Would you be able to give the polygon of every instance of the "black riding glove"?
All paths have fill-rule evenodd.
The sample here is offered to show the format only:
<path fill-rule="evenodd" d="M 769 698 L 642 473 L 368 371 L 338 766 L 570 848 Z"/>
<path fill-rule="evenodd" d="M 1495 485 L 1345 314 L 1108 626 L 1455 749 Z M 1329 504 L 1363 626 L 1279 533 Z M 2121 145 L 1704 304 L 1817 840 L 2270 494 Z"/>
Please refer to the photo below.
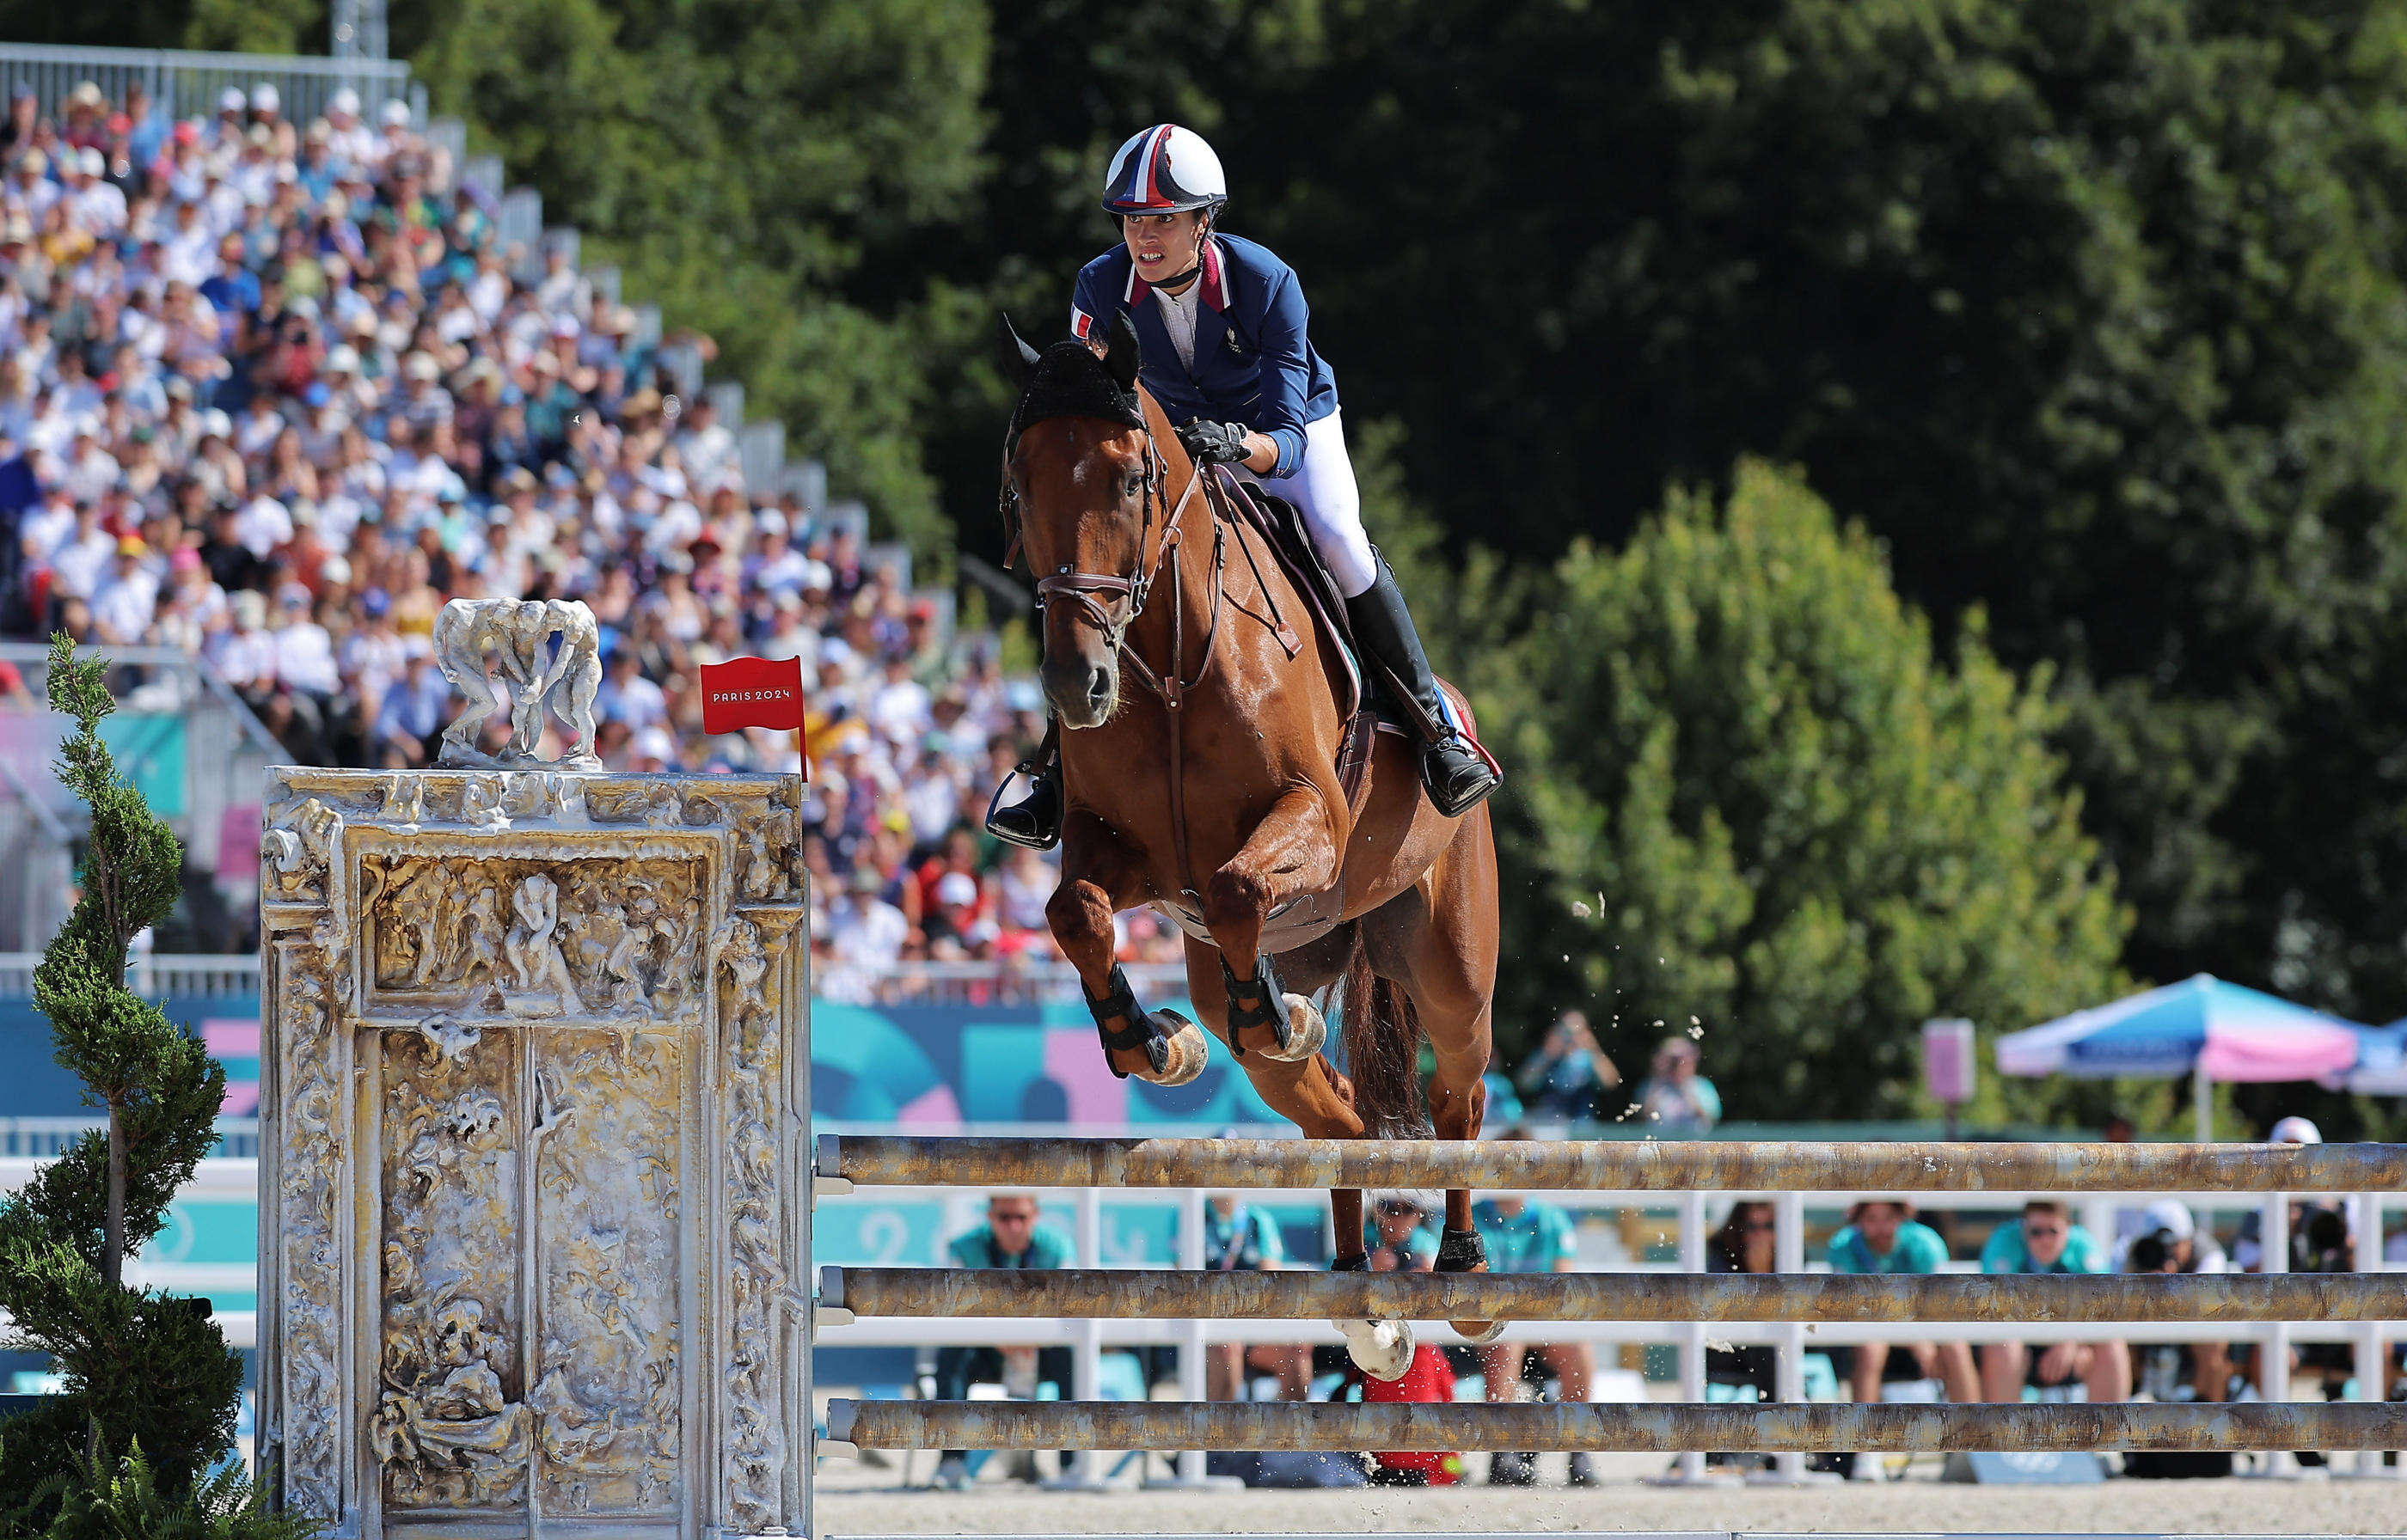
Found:
<path fill-rule="evenodd" d="M 1175 431 L 1180 441 L 1198 466 L 1218 463 L 1242 463 L 1249 457 L 1246 445 L 1249 430 L 1241 424 L 1219 423 L 1198 419 L 1181 426 Z"/>

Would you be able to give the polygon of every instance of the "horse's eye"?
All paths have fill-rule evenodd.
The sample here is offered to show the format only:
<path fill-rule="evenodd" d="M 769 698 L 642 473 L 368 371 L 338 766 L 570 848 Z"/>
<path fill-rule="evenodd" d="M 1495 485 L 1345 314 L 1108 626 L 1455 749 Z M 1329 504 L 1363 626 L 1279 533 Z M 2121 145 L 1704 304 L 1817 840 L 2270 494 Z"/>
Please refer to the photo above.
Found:
<path fill-rule="evenodd" d="M 1145 475 L 1140 472 L 1131 472 L 1125 478 L 1124 495 L 1133 498 L 1140 495 L 1145 486 Z"/>

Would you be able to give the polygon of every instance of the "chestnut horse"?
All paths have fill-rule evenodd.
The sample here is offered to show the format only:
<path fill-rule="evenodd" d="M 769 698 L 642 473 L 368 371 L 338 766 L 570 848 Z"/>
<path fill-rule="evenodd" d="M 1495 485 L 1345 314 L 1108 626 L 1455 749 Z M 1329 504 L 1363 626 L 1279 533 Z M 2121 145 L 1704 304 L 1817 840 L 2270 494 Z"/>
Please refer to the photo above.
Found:
<path fill-rule="evenodd" d="M 1367 731 L 1369 775 L 1340 776 L 1346 662 L 1312 607 L 1217 479 L 1193 465 L 1159 405 L 1138 383 L 1138 339 L 1121 317 L 1102 357 L 1075 340 L 1038 354 L 1003 322 L 1003 362 L 1023 393 L 1005 450 L 1003 509 L 1011 541 L 1027 554 L 1043 605 L 1042 685 L 1060 724 L 1065 802 L 1061 882 L 1047 909 L 1051 931 L 1078 973 L 1114 1072 L 1175 1085 L 1201 1071 L 1207 1051 L 1201 1031 L 1175 1012 L 1142 1006 L 1114 957 L 1114 914 L 1150 903 L 1183 925 L 1190 998 L 1269 1105 L 1311 1138 L 1480 1136 L 1499 941 L 1498 879 L 1488 808 L 1448 821 L 1426 798 L 1411 739 Z M 1411 1362 L 1412 1335 L 1404 1322 L 1339 1322 L 1364 1371 L 1394 1379 Z M 1446 1193 L 1440 1271 L 1485 1270 L 1468 1190 Z M 1360 1191 L 1332 1193 L 1338 1270 L 1367 1266 Z M 1318 1052 L 1324 1026 L 1307 995 L 1340 981 L 1347 1074 Z M 1416 1082 L 1418 1030 L 1435 1051 L 1424 1121 Z M 1499 1324 L 1456 1322 L 1474 1340 L 1492 1340 Z"/>

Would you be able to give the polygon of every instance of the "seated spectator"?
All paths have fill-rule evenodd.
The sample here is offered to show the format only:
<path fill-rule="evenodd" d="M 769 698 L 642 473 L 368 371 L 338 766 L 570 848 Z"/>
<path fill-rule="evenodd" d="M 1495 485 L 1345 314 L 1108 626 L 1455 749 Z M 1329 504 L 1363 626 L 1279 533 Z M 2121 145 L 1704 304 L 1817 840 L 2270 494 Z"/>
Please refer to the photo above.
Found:
<path fill-rule="evenodd" d="M 2288 1271 L 2303 1273 L 2341 1273 L 2354 1270 L 2355 1238 L 2349 1216 L 2342 1205 L 2328 1199 L 2294 1199 L 2288 1204 Z M 2313 1343 L 2295 1347 L 2290 1354 L 2294 1378 L 2302 1373 L 2329 1396 L 2336 1394 L 2355 1373 L 2354 1346 L 2343 1343 Z M 2255 1272 L 2265 1270 L 2261 1210 L 2252 1209 L 2244 1215 L 2234 1240 L 2231 1258 L 2241 1271 Z M 2276 1145 L 2312 1145 L 2323 1142 L 2316 1123 L 2294 1114 L 2276 1122 L 2267 1142 Z M 2261 1391 L 2264 1381 L 2257 1346 L 2246 1348 L 2242 1358 L 2250 1381 Z M 2320 1462 L 2319 1454 L 2306 1462 Z"/>
<path fill-rule="evenodd" d="M 2041 1347 L 2016 1342 L 1986 1344 L 1980 1353 L 1984 1398 L 1995 1402 L 2018 1402 L 2026 1386 L 2046 1392 L 2081 1385 L 2092 1404 L 2116 1404 L 2130 1398 L 2130 1359 L 2123 1341 L 2065 1342 Z M 2105 1251 L 2071 1216 L 2070 1207 L 2061 1201 L 2036 1199 L 2027 1204 L 2020 1219 L 1997 1227 L 1983 1250 L 1982 1269 L 1987 1274 L 2101 1273 L 2109 1270 Z"/>
<path fill-rule="evenodd" d="M 1204 1224 L 1204 1267 L 1217 1271 L 1272 1271 L 1284 1269 L 1288 1258 L 1275 1223 L 1264 1209 L 1245 1204 L 1234 1194 L 1215 1193 L 1207 1198 Z M 1310 1349 L 1304 1344 L 1249 1344 L 1219 1343 L 1206 1348 L 1207 1399 L 1218 1401 L 1241 1400 L 1246 1368 L 1277 1376 L 1281 1400 L 1303 1401 L 1310 1381 Z"/>
<path fill-rule="evenodd" d="M 1569 1214 L 1559 1206 L 1513 1195 L 1480 1200 L 1473 1206 L 1473 1219 L 1486 1250 L 1489 1270 L 1501 1274 L 1568 1273 L 1575 1270 L 1576 1238 Z M 1558 1377 L 1564 1404 L 1586 1404 L 1593 1377 L 1593 1354 L 1585 1341 L 1527 1345 L 1507 1339 L 1481 1348 L 1486 1399 L 1493 1404 L 1517 1401 L 1523 1369 L 1531 1353 Z M 1536 1452 L 1499 1452 L 1490 1459 L 1489 1485 L 1528 1486 L 1536 1480 Z M 1570 1479 L 1574 1486 L 1593 1485 L 1596 1478 L 1592 1462 L 1582 1452 L 1571 1456 Z M 1501 1136 L 1507 1140 L 1531 1137 L 1528 1128 L 1516 1125 Z"/>
<path fill-rule="evenodd" d="M 2185 1401 L 2220 1402 L 2229 1398 L 2234 1376 L 2227 1344 L 2219 1342 L 2160 1345 L 2132 1344 L 2137 1388 L 2159 1403 Z M 2212 1236 L 2200 1234 L 2189 1208 L 2176 1199 L 2162 1199 L 2145 1206 L 2144 1232 L 2133 1237 L 2126 1252 L 2125 1270 L 2131 1273 L 2216 1274 L 2229 1270 L 2227 1257 Z"/>
<path fill-rule="evenodd" d="M 1865 1275 L 1926 1275 L 1940 1272 L 1948 1256 L 1945 1241 L 1936 1231 L 1914 1219 L 1911 1204 L 1897 1200 L 1871 1200 L 1855 1205 L 1847 1224 L 1832 1236 L 1828 1252 L 1832 1272 Z M 1916 1379 L 1939 1381 L 1949 1402 L 1967 1403 L 1981 1399 L 1970 1344 L 1957 1341 L 1907 1343 L 1901 1353 L 1889 1343 L 1861 1343 L 1851 1349 L 1850 1385 L 1854 1400 L 1863 1405 L 1881 1402 L 1886 1383 Z"/>
<path fill-rule="evenodd" d="M 1706 1250 L 1706 1272 L 1716 1274 L 1769 1274 L 1775 1271 L 1776 1247 L 1775 1206 L 1769 1201 L 1747 1200 L 1735 1203 L 1724 1222 L 1709 1237 Z M 1707 1353 L 1707 1378 L 1714 1384 L 1754 1387 L 1760 1401 L 1776 1400 L 1776 1350 L 1768 1346 L 1709 1348 Z"/>
<path fill-rule="evenodd" d="M 1696 1041 L 1683 1034 L 1665 1038 L 1656 1052 L 1648 1079 L 1641 1086 L 1638 1097 L 1644 1118 L 1657 1132 L 1702 1135 L 1721 1118 L 1721 1102 L 1714 1083 L 1698 1073 L 1700 1055 Z"/>
<path fill-rule="evenodd" d="M 1038 1222 L 1038 1204 L 1032 1194 L 1004 1194 L 990 1197 L 987 1222 L 952 1241 L 947 1250 L 951 1265 L 981 1269 L 1012 1268 L 1058 1269 L 1070 1265 L 1072 1250 L 1064 1237 Z M 938 1349 L 935 1374 L 937 1397 L 947 1400 L 965 1400 L 972 1383 L 998 1383 L 1024 1398 L 1033 1398 L 1038 1383 L 1050 1381 L 1067 1396 L 1073 1383 L 1073 1352 L 1068 1347 L 954 1347 Z M 934 1482 L 942 1490 L 966 1489 L 970 1481 L 964 1450 L 945 1450 L 941 1455 Z"/>
<path fill-rule="evenodd" d="M 1598 1046 L 1585 1013 L 1568 1009 L 1555 1022 L 1539 1052 L 1523 1064 L 1514 1080 L 1527 1115 L 1536 1119 L 1569 1121 L 1602 1117 L 1602 1097 L 1622 1083 L 1618 1070 Z"/>

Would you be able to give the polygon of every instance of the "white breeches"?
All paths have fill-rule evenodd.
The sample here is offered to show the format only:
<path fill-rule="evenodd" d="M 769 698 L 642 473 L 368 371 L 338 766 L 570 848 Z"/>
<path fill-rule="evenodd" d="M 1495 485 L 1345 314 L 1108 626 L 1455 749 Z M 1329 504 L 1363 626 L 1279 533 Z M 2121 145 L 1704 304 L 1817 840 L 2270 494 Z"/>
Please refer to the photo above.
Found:
<path fill-rule="evenodd" d="M 1240 468 L 1238 473 L 1297 506 L 1315 547 L 1346 598 L 1352 599 L 1370 589 L 1376 576 L 1376 560 L 1361 523 L 1359 492 L 1343 435 L 1342 409 L 1305 426 L 1305 448 L 1294 474 L 1282 477 L 1258 477 Z"/>

